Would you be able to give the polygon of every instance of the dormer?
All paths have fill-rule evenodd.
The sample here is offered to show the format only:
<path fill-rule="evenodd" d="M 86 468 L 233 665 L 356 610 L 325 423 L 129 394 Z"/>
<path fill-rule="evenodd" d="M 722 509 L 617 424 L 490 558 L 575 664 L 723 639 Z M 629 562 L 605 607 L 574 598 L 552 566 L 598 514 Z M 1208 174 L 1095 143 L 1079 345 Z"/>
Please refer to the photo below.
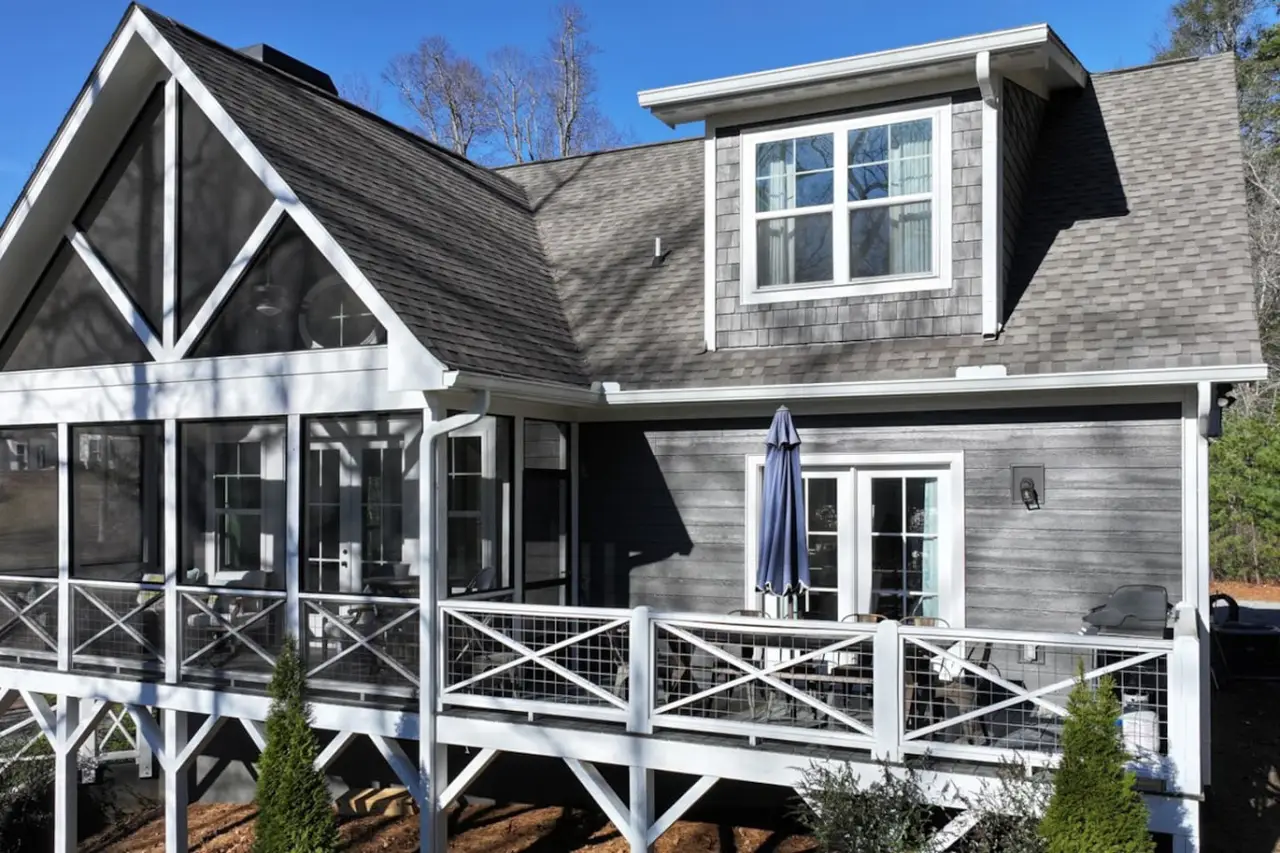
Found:
<path fill-rule="evenodd" d="M 1039 25 L 840 59 L 640 92 L 640 104 L 670 126 L 699 121 L 705 122 L 705 336 L 708 349 L 959 335 L 999 336 L 1004 318 L 1004 289 L 1041 123 L 1053 93 L 1085 88 L 1088 73 L 1047 25 Z"/>

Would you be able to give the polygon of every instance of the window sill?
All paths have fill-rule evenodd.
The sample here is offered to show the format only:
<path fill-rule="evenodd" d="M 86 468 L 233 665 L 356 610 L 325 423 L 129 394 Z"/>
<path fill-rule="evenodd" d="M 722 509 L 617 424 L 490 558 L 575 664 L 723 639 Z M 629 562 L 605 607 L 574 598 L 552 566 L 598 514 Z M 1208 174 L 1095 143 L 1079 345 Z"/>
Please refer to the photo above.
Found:
<path fill-rule="evenodd" d="M 807 301 L 932 291 L 948 291 L 951 286 L 950 281 L 936 276 L 924 278 L 890 279 L 841 284 L 825 283 L 778 287 L 762 290 L 744 285 L 740 300 L 742 305 L 769 304 L 784 302 Z"/>

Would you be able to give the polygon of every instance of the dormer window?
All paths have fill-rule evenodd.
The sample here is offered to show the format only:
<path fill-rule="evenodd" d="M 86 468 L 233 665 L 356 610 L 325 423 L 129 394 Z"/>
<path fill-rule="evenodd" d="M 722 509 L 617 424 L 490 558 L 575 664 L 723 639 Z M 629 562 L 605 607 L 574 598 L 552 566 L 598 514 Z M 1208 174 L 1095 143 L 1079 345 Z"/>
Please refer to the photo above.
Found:
<path fill-rule="evenodd" d="M 950 127 L 948 107 L 938 106 L 742 134 L 742 299 L 746 304 L 947 288 L 950 283 Z"/>

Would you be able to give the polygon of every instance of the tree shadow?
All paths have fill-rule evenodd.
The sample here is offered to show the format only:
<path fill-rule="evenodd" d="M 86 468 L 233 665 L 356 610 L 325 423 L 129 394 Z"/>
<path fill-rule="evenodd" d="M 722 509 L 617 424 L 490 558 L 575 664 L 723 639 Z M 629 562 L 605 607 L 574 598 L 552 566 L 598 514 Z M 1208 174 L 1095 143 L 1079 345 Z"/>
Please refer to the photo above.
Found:
<path fill-rule="evenodd" d="M 1280 842 L 1280 682 L 1235 680 L 1212 695 L 1212 785 L 1204 822 L 1207 850 L 1240 853 L 1272 853 Z"/>

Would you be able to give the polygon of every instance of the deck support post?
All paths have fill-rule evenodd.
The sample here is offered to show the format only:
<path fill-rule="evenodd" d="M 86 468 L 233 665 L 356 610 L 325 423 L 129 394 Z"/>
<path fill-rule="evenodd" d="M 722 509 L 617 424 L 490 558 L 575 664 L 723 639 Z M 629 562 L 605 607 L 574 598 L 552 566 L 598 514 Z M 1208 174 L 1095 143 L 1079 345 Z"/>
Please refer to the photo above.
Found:
<path fill-rule="evenodd" d="M 897 762 L 902 759 L 902 722 L 904 706 L 904 696 L 900 655 L 899 622 L 888 620 L 877 624 L 873 648 L 873 725 L 875 744 L 873 757 L 880 761 Z"/>
<path fill-rule="evenodd" d="M 652 735 L 652 723 L 649 716 L 652 688 L 650 680 L 653 669 L 650 610 L 646 605 L 633 608 L 629 630 L 628 701 L 628 732 L 637 735 Z M 625 836 L 632 853 L 650 850 L 649 831 L 654 821 L 654 772 L 646 767 L 633 765 L 629 769 L 629 819 L 627 827 L 618 827 Z"/>
<path fill-rule="evenodd" d="M 80 700 L 76 697 L 64 695 L 59 698 L 55 724 L 54 759 L 55 763 L 55 782 L 54 853 L 75 853 L 78 846 L 78 745 L 74 743 L 75 733 L 79 723 Z"/>
<path fill-rule="evenodd" d="M 631 766 L 629 770 L 629 793 L 630 817 L 629 826 L 622 830 L 628 842 L 631 853 L 644 853 L 652 848 L 652 843 L 649 839 L 649 831 L 653 824 L 655 815 L 654 800 L 654 771 L 643 767 Z"/>
<path fill-rule="evenodd" d="M 1173 853 L 1201 853 L 1200 802 L 1192 800 L 1184 800 L 1181 805 L 1184 817 L 1181 831 L 1172 834 L 1172 847 Z"/>
<path fill-rule="evenodd" d="M 189 795 L 187 767 L 181 759 L 187 746 L 187 734 L 188 716 L 186 712 L 165 708 L 163 712 L 163 726 L 164 748 L 162 759 L 164 770 L 165 847 L 166 853 L 186 853 L 188 842 L 187 812 Z"/>

